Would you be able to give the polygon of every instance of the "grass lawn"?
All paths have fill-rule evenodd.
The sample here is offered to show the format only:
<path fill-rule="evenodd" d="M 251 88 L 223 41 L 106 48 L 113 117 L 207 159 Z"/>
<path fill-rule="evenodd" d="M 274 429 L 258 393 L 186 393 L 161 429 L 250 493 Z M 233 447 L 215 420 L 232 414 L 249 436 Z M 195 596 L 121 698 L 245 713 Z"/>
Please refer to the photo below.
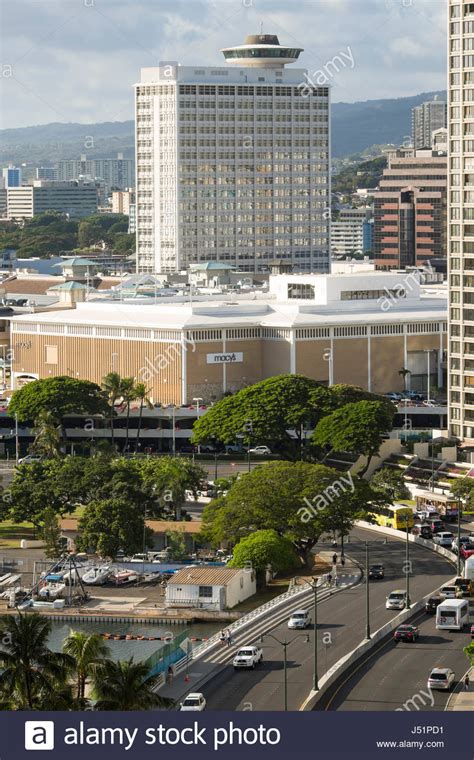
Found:
<path fill-rule="evenodd" d="M 33 540 L 34 536 L 34 527 L 31 523 L 25 522 L 16 524 L 9 521 L 0 522 L 0 548 L 19 548 L 21 539 Z"/>
<path fill-rule="evenodd" d="M 83 515 L 85 510 L 85 506 L 81 505 L 77 506 L 75 510 L 71 512 L 64 515 L 65 518 L 75 518 L 80 519 Z"/>

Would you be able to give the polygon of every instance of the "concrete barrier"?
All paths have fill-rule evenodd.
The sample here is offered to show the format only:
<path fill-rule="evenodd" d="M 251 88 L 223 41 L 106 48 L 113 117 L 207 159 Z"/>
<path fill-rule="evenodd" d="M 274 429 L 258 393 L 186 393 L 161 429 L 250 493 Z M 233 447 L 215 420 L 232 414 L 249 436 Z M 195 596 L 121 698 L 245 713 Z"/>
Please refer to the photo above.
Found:
<path fill-rule="evenodd" d="M 45 545 L 44 541 L 40 540 L 31 540 L 21 539 L 20 544 L 20 548 L 23 549 L 37 548 L 41 548 L 45 547 Z"/>
<path fill-rule="evenodd" d="M 426 600 L 442 586 L 434 591 L 430 592 L 408 610 L 404 610 L 389 622 L 376 631 L 369 640 L 362 641 L 354 650 L 338 660 L 319 681 L 320 687 L 317 692 L 312 691 L 300 708 L 300 711 L 312 711 L 319 701 L 341 676 L 347 671 L 362 657 L 374 647 L 379 641 L 392 632 L 401 624 L 409 619 L 423 608 Z M 435 544 L 428 540 L 422 539 L 417 536 L 409 535 L 410 541 L 442 555 L 454 565 L 457 559 L 455 554 L 448 550 Z M 397 530 L 380 526 L 376 526 L 359 520 L 356 526 L 369 529 L 376 532 L 406 540 L 406 536 Z"/>

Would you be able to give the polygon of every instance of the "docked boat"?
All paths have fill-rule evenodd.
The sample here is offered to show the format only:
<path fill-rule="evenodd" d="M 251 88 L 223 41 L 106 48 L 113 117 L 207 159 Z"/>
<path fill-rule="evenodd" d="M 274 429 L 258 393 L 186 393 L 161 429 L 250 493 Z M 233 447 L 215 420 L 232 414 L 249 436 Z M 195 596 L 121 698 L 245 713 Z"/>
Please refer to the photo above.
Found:
<path fill-rule="evenodd" d="M 44 584 L 38 591 L 38 596 L 42 599 L 50 600 L 54 600 L 60 597 L 63 593 L 67 585 L 62 581 L 50 581 Z"/>
<path fill-rule="evenodd" d="M 89 585 L 103 585 L 107 581 L 110 576 L 112 571 L 109 565 L 99 565 L 88 570 L 83 574 L 81 579 L 84 584 Z"/>
<path fill-rule="evenodd" d="M 124 585 L 128 583 L 136 581 L 138 578 L 138 574 L 131 570 L 127 570 L 119 570 L 114 573 L 113 579 L 116 585 Z"/>

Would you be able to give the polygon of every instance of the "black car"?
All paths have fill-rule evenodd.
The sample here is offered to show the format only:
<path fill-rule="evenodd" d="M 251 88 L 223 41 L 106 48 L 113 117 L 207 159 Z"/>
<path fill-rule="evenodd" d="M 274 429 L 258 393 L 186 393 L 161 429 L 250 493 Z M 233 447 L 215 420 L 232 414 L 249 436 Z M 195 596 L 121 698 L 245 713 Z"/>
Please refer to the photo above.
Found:
<path fill-rule="evenodd" d="M 384 566 L 381 564 L 375 564 L 377 565 L 372 565 L 369 569 L 368 575 L 369 579 L 383 579 L 384 577 Z"/>
<path fill-rule="evenodd" d="M 435 614 L 438 605 L 443 601 L 443 597 L 439 596 L 432 596 L 427 599 L 425 603 L 425 611 L 430 614 Z"/>

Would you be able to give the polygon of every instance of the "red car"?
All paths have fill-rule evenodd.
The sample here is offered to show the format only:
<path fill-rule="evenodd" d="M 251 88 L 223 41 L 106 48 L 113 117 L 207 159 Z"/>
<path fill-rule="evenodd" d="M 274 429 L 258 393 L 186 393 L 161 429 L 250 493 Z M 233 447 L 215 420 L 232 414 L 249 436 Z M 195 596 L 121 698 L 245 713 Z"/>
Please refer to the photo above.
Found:
<path fill-rule="evenodd" d="M 464 559 L 466 559 L 471 556 L 474 555 L 474 543 L 463 543 L 465 544 L 461 544 L 460 552 L 460 556 Z"/>
<path fill-rule="evenodd" d="M 394 633 L 394 641 L 406 641 L 415 642 L 419 635 L 419 629 L 413 625 L 406 624 L 398 626 Z"/>

